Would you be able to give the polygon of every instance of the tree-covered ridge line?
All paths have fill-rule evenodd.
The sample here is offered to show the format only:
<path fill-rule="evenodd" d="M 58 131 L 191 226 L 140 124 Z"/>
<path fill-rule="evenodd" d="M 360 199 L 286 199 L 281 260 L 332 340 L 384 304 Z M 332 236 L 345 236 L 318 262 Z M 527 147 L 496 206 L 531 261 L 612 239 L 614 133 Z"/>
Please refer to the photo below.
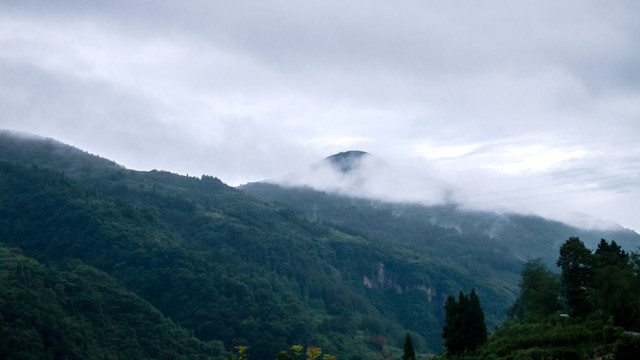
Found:
<path fill-rule="evenodd" d="M 64 144 L 56 140 L 49 138 L 44 138 L 29 134 L 17 133 L 0 129 L 0 160 L 18 162 L 27 165 L 34 165 L 40 167 L 46 167 L 63 171 L 70 176 L 80 176 L 92 173 L 96 176 L 108 170 L 119 169 L 125 168 L 115 162 Z"/>
<path fill-rule="evenodd" d="M 138 207 L 113 196 L 108 189 L 99 191 L 53 171 L 0 162 L 0 185 L 3 191 L 0 229 L 6 236 L 3 242 L 16 246 L 40 260 L 52 265 L 61 265 L 66 259 L 79 258 L 111 274 L 122 284 L 142 296 L 202 339 L 219 339 L 218 328 L 232 334 L 256 331 L 254 337 L 228 337 L 227 348 L 244 339 L 256 339 L 260 333 L 274 335 L 264 321 L 267 314 L 277 321 L 268 326 L 277 326 L 283 338 L 278 347 L 294 342 L 295 338 L 286 338 L 291 334 L 312 339 L 318 331 L 327 331 L 330 337 L 361 331 L 383 335 L 392 341 L 394 334 L 403 334 L 407 329 L 394 321 L 381 317 L 378 309 L 390 298 L 402 309 L 411 310 L 410 317 L 422 310 L 421 321 L 431 322 L 435 333 L 439 327 L 430 314 L 428 296 L 422 291 L 411 291 L 401 296 L 392 291 L 387 295 L 361 287 L 362 275 L 377 278 L 377 264 L 384 262 L 397 281 L 429 281 L 418 277 L 423 269 L 419 255 L 381 245 L 373 245 L 365 240 L 312 224 L 285 210 L 252 206 L 239 216 L 253 215 L 250 223 L 236 217 L 238 207 L 226 211 L 193 203 L 186 207 L 184 199 L 165 196 L 156 190 L 155 206 Z M 178 311 L 178 296 L 192 298 L 194 308 Z M 425 349 L 426 341 L 418 328 L 415 335 L 419 349 Z M 200 309 L 220 309 L 204 316 L 189 315 Z M 339 272 L 343 278 L 340 284 L 330 279 Z M 414 258 L 411 264 L 402 264 L 401 258 Z M 248 306 L 236 303 L 239 293 Z M 370 336 L 357 336 L 366 345 Z M 274 297 L 272 304 L 259 302 Z M 266 347 L 265 353 L 274 350 L 276 346 Z M 245 316 L 253 319 L 253 323 L 242 320 Z M 403 299 L 410 302 L 406 305 L 396 302 Z M 233 196 L 239 195 L 235 189 L 229 189 Z M 270 235 L 261 228 L 273 229 Z M 359 288 L 359 295 L 351 287 Z M 241 314 L 251 309 L 252 314 Z M 319 265 L 307 268 L 305 264 Z M 350 261 L 338 261 L 347 257 Z"/>
<path fill-rule="evenodd" d="M 580 358 L 595 359 L 636 359 L 640 353 L 640 337 L 636 336 L 640 328 L 640 255 L 634 252 L 628 253 L 613 241 L 601 240 L 595 251 L 588 249 L 578 237 L 571 237 L 560 248 L 557 265 L 560 269 L 560 274 L 553 272 L 539 259 L 530 260 L 523 265 L 520 283 L 520 295 L 508 312 L 510 318 L 494 332 L 477 354 L 483 359 L 520 359 L 541 358 L 576 359 Z"/>
<path fill-rule="evenodd" d="M 57 170 L 13 162 L 0 162 L 0 231 L 4 245 L 21 248 L 25 255 L 56 269 L 72 259 L 77 259 L 110 275 L 122 286 L 146 300 L 168 317 L 203 341 L 221 340 L 227 350 L 239 343 L 251 343 L 260 359 L 292 343 L 313 343 L 343 357 L 358 354 L 376 354 L 376 345 L 371 340 L 374 335 L 386 338 L 386 346 L 400 348 L 406 331 L 412 331 L 417 351 L 439 351 L 440 303 L 425 291 L 414 288 L 416 284 L 444 293 L 458 287 L 455 266 L 441 273 L 442 263 L 408 249 L 341 232 L 333 228 L 312 223 L 289 210 L 249 197 L 211 177 L 193 178 L 162 172 L 137 172 L 118 168 L 109 170 L 102 176 L 70 177 Z M 388 275 L 399 284 L 407 284 L 407 291 L 400 295 L 392 288 L 369 289 L 362 284 L 364 275 L 378 282 L 378 264 L 385 264 Z"/>
<path fill-rule="evenodd" d="M 196 215 L 194 206 L 183 198 L 158 195 L 159 206 L 137 207 L 110 194 L 105 196 L 84 185 L 78 184 L 55 172 L 13 164 L 1 163 L 2 207 L 0 211 L 0 230 L 5 236 L 3 241 L 52 266 L 61 266 L 70 259 L 78 258 L 112 275 L 123 285 L 149 301 L 164 313 L 195 333 L 201 339 L 225 339 L 228 347 L 249 338 L 257 347 L 274 341 L 266 336 L 255 336 L 260 333 L 276 337 L 275 330 L 284 338 L 275 345 L 265 346 L 264 352 L 273 352 L 275 347 L 288 341 L 289 334 L 304 336 L 309 333 L 310 314 L 302 308 L 299 297 L 282 281 L 294 281 L 278 277 L 273 271 L 238 260 L 242 257 L 255 258 L 264 253 L 260 247 L 251 250 L 249 242 L 242 234 L 251 231 L 235 218 L 222 218 L 212 222 L 209 215 Z M 189 232 L 201 229 L 187 237 L 171 228 L 179 227 Z M 206 228 L 194 226 L 191 222 L 205 222 Z M 262 319 L 268 316 L 274 320 L 270 323 Z M 238 252 L 240 246 L 246 248 L 242 254 Z M 296 247 L 290 246 L 289 251 L 294 252 Z M 263 262 L 270 260 L 260 256 Z"/>
<path fill-rule="evenodd" d="M 563 244 L 557 264 L 561 271 L 560 279 L 561 291 L 561 297 L 569 314 L 574 317 L 598 316 L 604 320 L 611 320 L 613 325 L 622 327 L 629 331 L 640 331 L 640 255 L 634 252 L 628 253 L 621 248 L 615 241 L 608 242 L 603 238 L 594 252 L 590 251 L 578 237 L 572 237 Z"/>
<path fill-rule="evenodd" d="M 111 277 L 123 291 L 129 291 L 149 303 L 154 309 L 205 344 L 223 344 L 226 352 L 243 343 L 250 346 L 251 359 L 269 359 L 292 344 L 313 344 L 342 359 L 373 358 L 377 356 L 400 357 L 408 330 L 417 354 L 440 353 L 442 346 L 441 330 L 444 323 L 446 295 L 474 287 L 482 301 L 489 329 L 500 324 L 509 305 L 516 299 L 519 260 L 485 234 L 476 235 L 441 226 L 417 215 L 410 221 L 388 209 L 348 213 L 344 223 L 313 221 L 296 208 L 256 199 L 209 176 L 196 178 L 159 171 L 140 172 L 109 165 L 104 160 L 74 151 L 57 151 L 51 155 L 47 146 L 32 148 L 30 143 L 4 144 L 0 135 L 0 243 L 16 249 L 53 271 L 64 272 L 74 259 Z M 15 159 L 5 159 L 5 145 L 12 148 Z M 359 206 L 359 200 L 344 200 Z"/>
<path fill-rule="evenodd" d="M 631 230 L 622 228 L 600 229 L 590 229 L 580 228 L 536 216 L 511 213 L 497 213 L 466 210 L 453 205 L 443 206 L 427 206 L 418 204 L 388 203 L 377 200 L 361 199 L 319 191 L 305 187 L 291 187 L 265 182 L 258 182 L 240 186 L 242 191 L 260 198 L 277 202 L 295 209 L 314 221 L 329 223 L 344 227 L 346 231 L 358 231 L 362 234 L 391 239 L 397 243 L 417 245 L 427 236 L 431 241 L 420 251 L 429 251 L 439 257 L 455 262 L 469 247 L 479 261 L 496 269 L 518 272 L 521 261 L 540 257 L 549 266 L 554 266 L 558 251 L 564 240 L 572 236 L 578 236 L 591 248 L 595 248 L 602 237 L 614 239 L 621 245 L 633 249 L 640 246 L 640 235 Z M 466 243 L 462 243 L 455 247 L 451 246 L 449 240 L 459 242 L 461 237 L 467 239 Z"/>

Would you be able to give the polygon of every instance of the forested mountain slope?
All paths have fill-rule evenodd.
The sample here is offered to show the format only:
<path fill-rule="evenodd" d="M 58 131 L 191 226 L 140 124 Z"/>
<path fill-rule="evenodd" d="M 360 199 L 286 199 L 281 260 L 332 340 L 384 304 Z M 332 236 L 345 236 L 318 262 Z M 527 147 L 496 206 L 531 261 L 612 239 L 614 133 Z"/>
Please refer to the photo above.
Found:
<path fill-rule="evenodd" d="M 69 262 L 58 270 L 43 265 L 22 255 L 19 250 L 11 250 L 0 244 L 0 353 L 3 359 L 134 359 L 206 359 L 223 356 L 222 345 L 214 342 L 207 344 L 196 339 L 187 331 L 175 325 L 147 302 L 118 286 L 115 281 L 106 274 L 75 260 Z"/>
<path fill-rule="evenodd" d="M 472 253 L 474 260 L 482 264 L 489 264 L 493 267 L 512 270 L 518 267 L 518 262 L 540 257 L 554 269 L 558 250 L 563 241 L 572 236 L 579 236 L 591 248 L 595 248 L 601 238 L 612 239 L 626 248 L 636 250 L 640 245 L 640 235 L 631 230 L 621 228 L 609 229 L 584 229 L 532 215 L 523 215 L 512 213 L 499 213 L 464 210 L 454 204 L 430 206 L 416 204 L 384 202 L 371 199 L 350 197 L 299 186 L 294 187 L 265 182 L 244 184 L 241 188 L 245 193 L 291 207 L 313 221 L 356 230 L 364 236 L 373 236 L 424 251 L 456 262 Z"/>
<path fill-rule="evenodd" d="M 53 141 L 31 137 L 18 137 L 6 132 L 0 134 L 0 240 L 4 246 L 19 248 L 23 257 L 32 258 L 49 272 L 65 272 L 71 261 L 116 280 L 111 284 L 122 292 L 131 291 L 201 341 L 221 341 L 227 351 L 238 345 L 249 345 L 251 358 L 266 359 L 294 344 L 315 345 L 342 358 L 369 358 L 381 351 L 380 339 L 386 339 L 385 352 L 401 347 L 407 330 L 411 331 L 417 352 L 440 352 L 444 300 L 448 294 L 475 287 L 482 300 L 490 325 L 498 325 L 515 294 L 518 264 L 505 253 L 500 264 L 484 264 L 469 255 L 466 263 L 455 263 L 436 255 L 429 247 L 415 248 L 352 229 L 317 224 L 284 207 L 253 198 L 210 177 L 193 178 L 159 171 L 141 172 L 124 169 L 116 164 Z M 454 230 L 435 227 L 424 237 L 435 241 L 458 241 Z M 103 332 L 99 323 L 90 325 Z"/>
<path fill-rule="evenodd" d="M 447 224 L 445 208 L 430 216 L 422 207 L 389 204 L 329 195 L 304 189 L 280 189 L 264 184 L 252 184 L 242 190 L 280 201 L 280 205 L 245 194 L 210 176 L 194 178 L 161 171 L 137 172 L 52 140 L 0 132 L 0 245 L 19 250 L 4 252 L 9 262 L 27 262 L 55 278 L 71 276 L 96 291 L 95 298 L 110 299 L 114 293 L 130 294 L 145 305 L 126 305 L 132 318 L 155 318 L 155 339 L 190 332 L 193 336 L 178 337 L 165 348 L 188 357 L 219 355 L 237 345 L 250 345 L 249 355 L 255 359 L 268 359 L 294 344 L 313 345 L 344 359 L 373 358 L 377 353 L 399 351 L 407 331 L 411 331 L 417 352 L 441 352 L 442 346 L 443 305 L 447 295 L 475 288 L 481 300 L 490 330 L 500 323 L 515 298 L 522 254 L 502 239 L 491 235 L 482 226 L 482 214 L 469 214 L 471 227 Z M 85 334 L 100 334 L 111 329 L 124 335 L 129 327 L 106 300 L 103 313 L 109 321 L 83 321 Z M 56 282 L 16 284 L 49 295 Z M 114 343 L 93 343 L 87 339 L 87 348 L 110 348 Z M 64 308 L 56 313 L 72 318 L 76 307 Z M 192 354 L 181 350 L 184 344 L 195 344 Z M 562 242 L 553 231 L 545 241 Z M 2 301 L 10 301 L 13 289 L 2 294 Z M 63 339 L 66 335 L 55 325 L 52 332 Z M 71 292 L 65 295 L 70 303 L 78 301 Z M 43 323 L 66 323 L 48 317 Z M 41 331 L 31 323 L 25 331 Z M 113 354 L 125 353 L 116 347 Z M 103 278 L 109 285 L 99 285 Z"/>

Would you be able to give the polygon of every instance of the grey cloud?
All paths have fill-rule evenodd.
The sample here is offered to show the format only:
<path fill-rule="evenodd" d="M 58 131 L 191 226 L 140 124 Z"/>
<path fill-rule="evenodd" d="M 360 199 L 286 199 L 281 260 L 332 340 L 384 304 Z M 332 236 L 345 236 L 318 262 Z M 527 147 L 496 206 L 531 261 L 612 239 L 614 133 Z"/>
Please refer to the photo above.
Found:
<path fill-rule="evenodd" d="M 7 82 L 0 86 L 0 94 L 8 94 L 0 98 L 0 105 L 3 109 L 2 127 L 29 132 L 38 129 L 38 134 L 49 136 L 91 152 L 113 159 L 128 167 L 138 169 L 170 169 L 179 173 L 192 175 L 213 174 L 232 184 L 278 175 L 277 171 L 292 169 L 291 165 L 315 159 L 318 155 L 284 139 L 286 135 L 250 119 L 211 119 L 201 122 L 201 129 L 204 134 L 211 133 L 212 137 L 197 135 L 177 123 L 163 123 L 162 105 L 145 98 L 113 88 L 108 84 L 80 79 L 70 79 L 66 74 L 62 78 L 32 66 L 9 66 L 0 66 L 0 73 Z M 211 132 L 212 122 L 219 123 L 218 131 Z"/>
<path fill-rule="evenodd" d="M 418 172 L 417 178 L 441 178 L 470 197 L 504 188 L 516 189 L 538 183 L 558 184 L 580 173 L 583 179 L 637 171 L 640 105 L 640 45 L 638 41 L 640 4 L 634 0 L 613 3 L 540 1 L 533 3 L 494 1 L 478 3 L 415 1 L 398 2 L 278 1 L 117 1 L 5 1 L 0 4 L 0 108 L 0 127 L 51 136 L 138 169 L 161 168 L 182 173 L 215 175 L 232 184 L 277 176 L 344 149 L 342 138 Z M 562 152 L 583 151 L 583 157 L 568 157 L 537 172 L 507 176 L 494 169 L 518 162 L 508 148 L 535 146 L 563 158 Z M 589 207 L 607 209 L 628 224 L 635 223 L 624 214 L 638 213 L 633 201 L 622 201 L 614 192 L 620 184 L 605 183 L 593 205 L 578 199 L 567 200 L 565 208 Z M 423 144 L 443 148 L 474 148 L 471 152 L 440 159 L 412 159 Z M 629 199 L 636 199 L 638 191 L 631 187 L 622 187 Z M 401 172 L 411 182 L 410 172 Z"/>

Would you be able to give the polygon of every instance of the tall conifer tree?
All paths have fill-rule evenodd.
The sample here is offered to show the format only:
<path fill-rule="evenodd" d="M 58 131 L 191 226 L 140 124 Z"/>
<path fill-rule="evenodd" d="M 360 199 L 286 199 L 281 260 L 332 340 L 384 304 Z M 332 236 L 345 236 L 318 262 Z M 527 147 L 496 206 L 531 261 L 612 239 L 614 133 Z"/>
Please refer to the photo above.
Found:
<path fill-rule="evenodd" d="M 485 323 L 484 314 L 478 297 L 473 288 L 469 296 L 468 307 L 466 311 L 466 324 L 465 335 L 466 333 L 467 350 L 472 351 L 487 341 L 487 331 Z"/>
<path fill-rule="evenodd" d="M 445 323 L 442 336 L 445 340 L 444 344 L 449 354 L 454 355 L 460 354 L 466 352 L 473 352 L 487 340 L 487 332 L 484 320 L 484 314 L 477 296 L 473 288 L 469 296 L 460 291 L 457 302 L 451 294 L 447 299 L 445 306 Z"/>
<path fill-rule="evenodd" d="M 593 254 L 578 237 L 571 237 L 560 247 L 560 256 L 556 263 L 561 270 L 561 278 L 564 289 L 567 305 L 572 316 L 584 316 L 588 314 L 591 309 L 587 300 L 588 291 L 593 273 Z"/>
<path fill-rule="evenodd" d="M 407 332 L 405 339 L 403 356 L 402 359 L 405 360 L 416 360 L 416 358 L 412 343 L 412 340 L 409 332 Z"/>

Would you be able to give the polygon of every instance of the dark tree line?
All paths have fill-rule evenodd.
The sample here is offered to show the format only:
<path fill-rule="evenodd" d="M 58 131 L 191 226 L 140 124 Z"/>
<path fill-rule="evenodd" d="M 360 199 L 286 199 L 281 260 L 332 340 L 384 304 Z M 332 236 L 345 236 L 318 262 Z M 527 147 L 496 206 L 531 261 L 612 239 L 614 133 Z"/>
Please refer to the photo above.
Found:
<path fill-rule="evenodd" d="M 413 344 L 410 333 L 406 333 L 405 341 L 403 351 L 403 355 L 402 360 L 416 360 L 416 357 L 415 352 L 413 348 Z"/>
<path fill-rule="evenodd" d="M 445 340 L 444 345 L 448 354 L 454 355 L 473 352 L 487 340 L 487 331 L 484 319 L 484 313 L 481 307 L 479 299 L 473 288 L 471 292 L 468 296 L 462 292 L 459 293 L 457 302 L 453 295 L 449 295 L 445 304 L 445 324 L 442 335 Z"/>
<path fill-rule="evenodd" d="M 559 312 L 563 312 L 572 317 L 582 318 L 590 316 L 596 316 L 606 320 L 611 319 L 614 325 L 635 331 L 640 330 L 640 261 L 638 254 L 625 252 L 615 241 L 608 242 L 602 238 L 595 252 L 587 248 L 579 238 L 571 237 L 561 246 L 558 259 L 556 263 L 560 270 L 559 276 L 546 268 L 538 258 L 525 263 L 521 272 L 520 295 L 508 314 L 511 318 L 528 319 L 536 319 Z"/>
<path fill-rule="evenodd" d="M 595 252 L 588 250 L 579 238 L 572 237 L 560 248 L 560 256 L 557 263 L 561 270 L 561 284 L 567 309 L 571 316 L 585 317 L 592 314 L 607 319 L 611 318 L 614 325 L 636 331 L 640 330 L 640 278 L 640 261 L 638 254 L 625 252 L 615 241 L 608 242 L 602 238 Z"/>
<path fill-rule="evenodd" d="M 531 260 L 523 264 L 520 283 L 520 296 L 508 312 L 509 319 L 492 334 L 480 353 L 488 358 L 496 356 L 500 359 L 515 358 L 592 358 L 636 359 L 640 349 L 640 337 L 629 335 L 640 330 L 640 256 L 633 252 L 627 253 L 614 241 L 601 240 L 595 251 L 589 250 L 579 238 L 571 237 L 561 246 L 557 263 L 560 274 L 552 272 L 538 259 Z"/>

